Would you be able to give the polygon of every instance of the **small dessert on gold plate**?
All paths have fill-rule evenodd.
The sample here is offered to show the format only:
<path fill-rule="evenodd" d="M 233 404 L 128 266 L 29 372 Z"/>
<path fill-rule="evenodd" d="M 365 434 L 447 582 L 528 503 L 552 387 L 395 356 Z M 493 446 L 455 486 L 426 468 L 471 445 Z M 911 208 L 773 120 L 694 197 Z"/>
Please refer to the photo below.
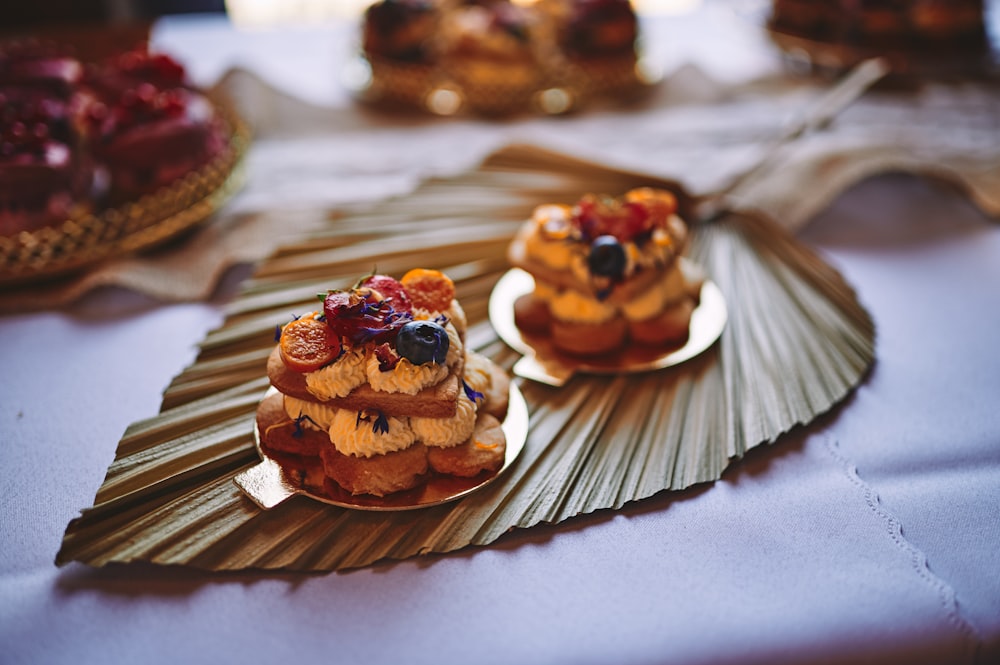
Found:
<path fill-rule="evenodd" d="M 442 68 L 462 86 L 481 86 L 498 90 L 537 89 L 544 81 L 544 65 L 541 59 L 539 38 L 536 34 L 540 27 L 540 16 L 526 7 L 506 2 L 484 2 L 458 6 L 444 15 L 435 46 Z"/>
<path fill-rule="evenodd" d="M 636 91 L 653 82 L 639 65 L 639 22 L 630 0 L 378 0 L 368 7 L 361 24 L 361 51 L 370 68 L 370 77 L 358 77 L 363 81 L 358 90 L 362 98 L 373 101 L 402 102 L 441 114 L 452 114 L 465 107 L 487 115 L 534 110 L 552 114 L 562 113 L 592 97 L 627 98 L 622 93 Z"/>
<path fill-rule="evenodd" d="M 804 60 L 820 68 L 847 69 L 868 58 L 879 56 L 891 61 L 894 75 L 988 74 L 996 70 L 994 38 L 989 31 L 986 2 L 978 0 L 771 0 L 766 20 L 770 37 L 785 53 L 796 61 Z"/>
<path fill-rule="evenodd" d="M 636 371 L 670 366 L 701 352 L 716 341 L 726 322 L 726 309 L 721 293 L 684 255 L 688 242 L 687 224 L 678 216 L 676 198 L 668 190 L 636 188 L 619 197 L 587 194 L 574 205 L 552 204 L 538 206 L 510 244 L 507 257 L 516 269 L 500 280 L 489 303 L 491 320 L 503 339 L 516 349 L 552 366 L 599 372 Z M 527 377 L 520 362 L 513 371 Z"/>
<path fill-rule="evenodd" d="M 281 466 L 284 482 L 294 483 L 296 491 L 342 506 L 381 509 L 420 507 L 455 498 L 488 482 L 520 452 L 527 423 L 523 403 L 506 373 L 486 357 L 465 348 L 466 319 L 449 278 L 437 270 L 414 269 L 398 280 L 387 275 L 371 274 L 351 288 L 323 293 L 322 307 L 282 325 L 266 367 L 272 389 L 258 407 L 256 427 L 261 453 Z M 237 477 L 237 484 L 262 506 L 270 503 L 255 490 L 253 478 Z M 258 469 L 250 474 L 272 473 Z"/>

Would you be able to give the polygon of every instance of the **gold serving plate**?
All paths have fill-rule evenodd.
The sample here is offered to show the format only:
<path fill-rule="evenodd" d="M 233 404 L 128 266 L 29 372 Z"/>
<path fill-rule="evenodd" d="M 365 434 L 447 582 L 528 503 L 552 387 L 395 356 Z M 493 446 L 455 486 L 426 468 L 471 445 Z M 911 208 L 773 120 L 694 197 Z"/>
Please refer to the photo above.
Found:
<path fill-rule="evenodd" d="M 514 383 L 510 385 L 508 410 L 502 426 L 506 441 L 505 459 L 501 468 L 494 473 L 484 472 L 470 478 L 431 473 L 426 481 L 418 487 L 381 497 L 370 495 L 352 495 L 327 478 L 318 459 L 300 458 L 290 455 L 282 456 L 262 448 L 259 428 L 254 425 L 254 440 L 262 462 L 234 476 L 234 482 L 259 508 L 270 509 L 296 495 L 304 495 L 321 502 L 352 509 L 371 511 L 399 511 L 431 507 L 460 499 L 488 485 L 507 470 L 521 453 L 527 438 L 529 416 L 526 402 Z M 265 399 L 277 391 L 272 387 L 265 395 Z"/>
<path fill-rule="evenodd" d="M 170 239 L 202 222 L 219 210 L 245 183 L 245 158 L 250 142 L 250 130 L 231 104 L 218 96 L 210 96 L 224 123 L 228 141 L 226 148 L 210 162 L 155 192 L 139 199 L 39 229 L 0 237 L 0 287 L 71 273 L 97 262 L 149 248 Z"/>
<path fill-rule="evenodd" d="M 693 311 L 687 341 L 681 346 L 662 348 L 652 348 L 630 345 L 619 352 L 596 358 L 578 358 L 559 352 L 545 336 L 523 334 L 516 325 L 514 319 L 514 303 L 520 296 L 530 293 L 534 288 L 534 281 L 530 273 L 515 267 L 504 274 L 493 289 L 489 302 L 489 319 L 501 339 L 524 356 L 513 366 L 513 373 L 518 376 L 556 387 L 561 386 L 576 373 L 601 374 L 621 374 L 643 372 L 667 368 L 685 362 L 707 350 L 720 337 L 728 318 L 725 299 L 718 287 L 708 279 L 703 282 L 698 307 Z M 697 272 L 697 268 L 686 259 L 682 259 L 681 268 L 687 272 Z"/>

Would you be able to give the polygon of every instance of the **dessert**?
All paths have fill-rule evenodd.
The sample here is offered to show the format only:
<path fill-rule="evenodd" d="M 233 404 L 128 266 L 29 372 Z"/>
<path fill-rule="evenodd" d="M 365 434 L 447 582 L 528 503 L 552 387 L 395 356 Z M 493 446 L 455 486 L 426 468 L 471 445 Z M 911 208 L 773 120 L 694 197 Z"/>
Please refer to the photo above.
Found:
<path fill-rule="evenodd" d="M 686 342 L 691 316 L 698 302 L 702 280 L 686 277 L 679 262 L 688 240 L 687 226 L 677 214 L 676 198 L 668 191 L 650 188 L 636 188 L 618 198 L 586 194 L 574 206 L 554 204 L 538 206 L 511 243 L 507 255 L 512 264 L 532 274 L 535 289 L 514 302 L 514 322 L 522 333 L 547 337 L 558 352 L 584 357 L 612 354 L 632 344 L 655 348 L 676 346 Z"/>
<path fill-rule="evenodd" d="M 221 152 L 224 146 L 221 124 L 212 103 L 202 94 L 187 84 L 183 67 L 167 55 L 138 50 L 125 53 L 90 74 L 87 81 L 94 97 L 85 110 L 85 122 L 89 147 L 101 166 L 107 170 L 116 200 L 128 200 L 154 191 L 203 165 Z"/>
<path fill-rule="evenodd" d="M 772 0 L 770 24 L 775 30 L 818 41 L 884 50 L 903 50 L 922 51 L 926 56 L 981 48 L 986 44 L 984 24 L 984 4 L 981 0 Z"/>
<path fill-rule="evenodd" d="M 0 206 L 0 235 L 12 235 L 21 231 L 30 231 L 78 216 L 87 211 L 93 173 L 84 155 L 76 149 L 77 138 L 68 119 L 66 106 L 57 100 L 43 96 L 17 96 L 0 91 Z"/>
<path fill-rule="evenodd" d="M 11 235 L 61 223 L 97 209 L 148 194 L 209 162 L 225 148 L 223 125 L 211 101 L 187 82 L 184 68 L 171 57 L 141 49 L 131 50 L 103 64 L 87 66 L 53 46 L 33 41 L 0 43 L 0 235 Z"/>
<path fill-rule="evenodd" d="M 366 10 L 361 27 L 362 49 L 371 67 L 373 85 L 384 97 L 407 100 L 434 109 L 433 94 L 438 89 L 457 91 L 459 98 L 478 110 L 504 111 L 538 102 L 536 94 L 552 88 L 572 90 L 573 95 L 615 90 L 636 83 L 636 45 L 639 23 L 629 0 L 378 0 Z"/>
<path fill-rule="evenodd" d="M 352 288 L 322 293 L 323 306 L 282 326 L 267 364 L 267 375 L 276 392 L 262 401 L 256 417 L 262 447 L 269 453 L 291 457 L 292 462 L 323 469 L 318 484 L 330 481 L 350 494 L 383 496 L 418 486 L 432 473 L 470 477 L 499 470 L 504 463 L 506 443 L 501 424 L 508 406 L 509 377 L 489 359 L 464 348 L 465 315 L 454 296 L 454 285 L 447 276 L 435 270 L 415 269 L 398 280 L 386 275 L 369 275 Z"/>
<path fill-rule="evenodd" d="M 82 70 L 79 62 L 51 47 L 35 42 L 15 42 L 0 49 L 0 234 L 7 235 L 26 230 L 34 230 L 86 212 L 93 181 L 93 171 L 90 161 L 80 148 L 81 138 L 75 116 L 82 100 L 77 88 Z"/>

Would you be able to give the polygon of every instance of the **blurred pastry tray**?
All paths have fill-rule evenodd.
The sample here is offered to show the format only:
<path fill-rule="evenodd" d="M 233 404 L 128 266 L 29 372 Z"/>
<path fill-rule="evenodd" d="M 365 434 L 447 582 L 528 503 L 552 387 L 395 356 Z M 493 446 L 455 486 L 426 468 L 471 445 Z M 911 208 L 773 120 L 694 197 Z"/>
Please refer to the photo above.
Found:
<path fill-rule="evenodd" d="M 157 191 L 142 198 L 39 229 L 0 237 L 0 287 L 71 273 L 98 262 L 149 248 L 166 241 L 203 222 L 222 207 L 245 183 L 245 158 L 251 139 L 249 128 L 229 101 L 217 95 L 209 94 L 224 124 L 226 147 L 213 160 L 181 177 Z"/>
<path fill-rule="evenodd" d="M 445 116 L 466 114 L 501 116 L 525 113 L 559 115 L 599 102 L 630 103 L 662 81 L 662 72 L 637 48 L 636 54 L 578 62 L 573 62 L 560 58 L 545 63 L 531 83 L 470 82 L 454 74 L 446 64 L 413 63 L 381 57 L 360 51 L 344 70 L 343 82 L 359 101 L 395 110 L 401 109 Z"/>
<path fill-rule="evenodd" d="M 811 70 L 821 73 L 841 73 L 870 58 L 879 57 L 886 59 L 892 69 L 891 78 L 897 80 L 919 80 L 926 79 L 965 80 L 969 79 L 995 81 L 1000 79 L 1000 16 L 994 17 L 987 6 L 982 33 L 939 43 L 908 43 L 858 38 L 853 40 L 826 38 L 804 33 L 776 22 L 764 7 L 756 6 L 743 11 L 747 18 L 764 29 L 772 43 L 781 51 L 791 68 L 798 71 Z"/>

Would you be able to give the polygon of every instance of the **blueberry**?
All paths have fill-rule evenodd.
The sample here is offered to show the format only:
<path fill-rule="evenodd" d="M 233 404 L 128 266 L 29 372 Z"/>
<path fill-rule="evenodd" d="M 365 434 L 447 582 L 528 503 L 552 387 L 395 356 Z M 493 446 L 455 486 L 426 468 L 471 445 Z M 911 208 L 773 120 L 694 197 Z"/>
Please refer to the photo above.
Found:
<path fill-rule="evenodd" d="M 588 259 L 588 264 L 590 271 L 593 275 L 615 278 L 619 278 L 623 275 L 626 264 L 626 256 L 625 249 L 615 236 L 609 235 L 603 235 L 598 237 L 592 242 Z"/>
<path fill-rule="evenodd" d="M 410 321 L 399 329 L 396 339 L 396 349 L 400 356 L 417 365 L 432 362 L 438 364 L 444 364 L 449 348 L 450 341 L 447 333 L 442 326 L 433 321 Z"/>

